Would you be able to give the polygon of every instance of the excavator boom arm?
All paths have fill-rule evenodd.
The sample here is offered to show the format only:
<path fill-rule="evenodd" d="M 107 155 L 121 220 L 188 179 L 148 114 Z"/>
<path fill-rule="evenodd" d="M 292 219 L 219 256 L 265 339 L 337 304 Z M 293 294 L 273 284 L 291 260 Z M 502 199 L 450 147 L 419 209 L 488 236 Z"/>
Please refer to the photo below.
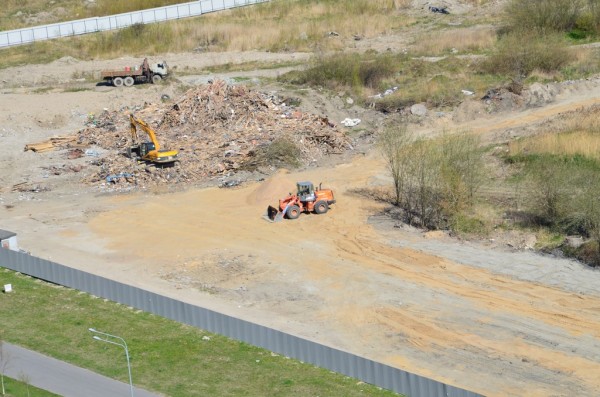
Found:
<path fill-rule="evenodd" d="M 139 126 L 149 136 L 150 140 L 154 145 L 156 151 L 160 151 L 160 145 L 157 139 L 156 140 L 156 135 L 153 129 L 144 121 L 139 119 L 132 114 L 130 114 L 130 123 L 131 127 L 132 137 L 134 139 L 134 143 L 138 143 L 137 126 Z"/>
<path fill-rule="evenodd" d="M 130 115 L 130 129 L 132 137 L 133 144 L 138 144 L 139 142 L 139 138 L 137 132 L 137 128 L 132 115 Z"/>

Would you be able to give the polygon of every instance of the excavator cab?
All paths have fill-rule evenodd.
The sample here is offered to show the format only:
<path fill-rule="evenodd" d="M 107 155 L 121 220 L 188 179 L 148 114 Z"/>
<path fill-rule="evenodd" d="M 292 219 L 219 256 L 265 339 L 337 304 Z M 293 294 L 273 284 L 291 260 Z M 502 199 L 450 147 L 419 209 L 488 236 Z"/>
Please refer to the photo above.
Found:
<path fill-rule="evenodd" d="M 143 158 L 150 152 L 156 149 L 155 145 L 151 142 L 143 142 L 139 144 L 132 146 L 128 149 L 128 157 L 136 157 Z"/>

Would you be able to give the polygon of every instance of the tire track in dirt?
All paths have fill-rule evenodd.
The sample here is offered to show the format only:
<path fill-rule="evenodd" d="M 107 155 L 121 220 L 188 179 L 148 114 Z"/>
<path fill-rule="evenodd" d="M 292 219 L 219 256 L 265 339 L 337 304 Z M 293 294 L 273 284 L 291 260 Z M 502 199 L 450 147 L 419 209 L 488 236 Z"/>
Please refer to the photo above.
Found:
<path fill-rule="evenodd" d="M 581 396 L 593 396 L 600 385 L 596 375 L 600 369 L 600 297 L 576 294 L 556 288 L 511 278 L 486 269 L 457 263 L 406 247 L 396 247 L 366 222 L 368 216 L 379 211 L 382 206 L 351 193 L 353 187 L 364 187 L 374 175 L 383 171 L 381 160 L 363 157 L 348 165 L 328 170 L 312 170 L 286 176 L 286 186 L 296 180 L 322 180 L 335 190 L 338 203 L 324 216 L 304 215 L 297 220 L 271 224 L 260 219 L 265 207 L 287 191 L 258 195 L 261 183 L 240 189 L 212 189 L 155 197 L 148 203 L 132 203 L 120 209 L 99 215 L 91 223 L 97 234 L 110 237 L 109 249 L 132 256 L 131 263 L 141 263 L 138 273 L 147 281 L 167 266 L 176 269 L 203 255 L 248 255 L 260 266 L 260 277 L 247 279 L 228 273 L 226 286 L 232 290 L 243 284 L 247 289 L 215 297 L 265 312 L 252 311 L 251 320 L 273 326 L 284 322 L 287 328 L 325 343 L 398 366 L 404 369 L 491 396 L 522 395 L 540 396 L 565 395 L 566 390 Z M 206 303 L 205 293 L 196 291 L 197 298 Z M 126 226 L 118 220 L 136 220 Z M 150 246 L 160 246 L 162 250 L 146 250 Z M 209 269 L 216 278 L 219 267 Z M 166 227 L 175 232 L 163 234 Z M 487 255 L 505 255 L 490 251 Z"/>
<path fill-rule="evenodd" d="M 215 308 L 227 307 L 227 313 L 310 338 L 452 384 L 492 396 L 521 395 L 535 396 L 562 395 L 595 396 L 600 384 L 596 376 L 600 367 L 600 297 L 587 294 L 575 294 L 557 287 L 515 279 L 495 271 L 459 263 L 410 248 L 410 241 L 400 248 L 366 222 L 368 217 L 381 209 L 382 205 L 351 193 L 353 188 L 365 188 L 386 171 L 383 163 L 373 155 L 355 159 L 352 163 L 329 169 L 313 169 L 287 175 L 283 184 L 273 184 L 268 191 L 257 194 L 267 181 L 238 189 L 209 189 L 169 195 L 136 198 L 94 218 L 88 227 L 106 242 L 107 260 L 118 258 L 124 263 L 107 267 L 116 279 L 123 281 L 134 279 L 137 285 L 195 302 Z M 253 258 L 244 268 L 261 276 L 248 279 L 244 274 L 218 273 L 219 267 L 211 266 L 211 274 L 229 291 L 221 296 L 209 296 L 203 291 L 177 290 L 158 279 L 161 271 L 180 268 L 207 255 L 220 255 L 227 259 L 242 253 Z M 296 221 L 270 224 L 259 219 L 267 204 L 273 204 L 293 188 L 295 180 L 311 180 L 334 189 L 339 202 L 324 216 L 305 215 Z M 487 134 L 541 120 L 559 113 L 596 102 L 595 98 L 582 96 L 570 102 L 462 124 L 457 129 L 471 126 L 474 131 Z M 491 251 L 487 255 L 504 257 L 504 253 Z M 198 264 L 195 272 L 201 276 L 203 268 Z M 253 270 L 251 261 L 261 267 Z M 418 235 L 406 239 L 420 240 Z"/>
<path fill-rule="evenodd" d="M 560 394 L 562 389 L 553 389 L 552 384 L 569 385 L 569 390 L 581 390 L 580 395 L 588 395 L 600 385 L 594 374 L 600 369 L 598 360 L 600 329 L 599 297 L 586 297 L 556 288 L 519 280 L 496 274 L 487 270 L 459 264 L 407 248 L 393 248 L 380 242 L 380 237 L 372 233 L 369 228 L 359 224 L 350 224 L 349 211 L 341 210 L 345 212 L 329 224 L 318 225 L 328 231 L 322 236 L 335 236 L 337 231 L 342 236 L 332 241 L 338 252 L 333 256 L 362 267 L 361 271 L 370 270 L 445 296 L 447 300 L 457 306 L 451 309 L 460 313 L 461 309 L 475 311 L 479 316 L 471 316 L 474 323 L 470 324 L 451 316 L 442 321 L 439 312 L 427 306 L 418 309 L 404 305 L 400 308 L 385 306 L 365 308 L 363 312 L 350 315 L 346 309 L 336 320 L 357 327 L 357 321 L 385 325 L 389 332 L 401 333 L 408 342 L 422 350 L 445 351 L 449 349 L 475 350 L 505 362 L 504 372 L 511 372 L 521 383 L 517 389 L 526 390 L 534 395 Z M 507 390 L 504 381 L 491 390 L 486 386 L 485 395 L 506 395 Z M 537 368 L 527 370 L 513 369 L 513 362 L 520 362 L 528 366 L 535 362 Z M 344 196 L 344 201 L 354 212 L 361 201 Z M 579 345 L 581 336 L 589 339 L 586 344 L 594 353 L 586 354 Z M 536 370 L 541 381 L 537 392 L 530 384 Z M 485 362 L 474 357 L 474 369 L 486 368 Z M 340 273 L 346 285 L 360 282 Z M 486 375 L 479 374 L 487 380 L 483 384 L 494 384 Z M 438 368 L 434 373 L 439 377 L 444 368 Z M 448 383 L 455 384 L 459 379 L 447 379 Z M 502 335 L 497 341 L 489 335 Z M 378 301 L 362 296 L 367 301 Z M 473 385 L 475 391 L 482 386 Z M 348 271 L 349 275 L 361 273 Z M 558 377 L 565 378 L 556 383 Z"/>
<path fill-rule="evenodd" d="M 387 327 L 388 332 L 401 333 L 407 341 L 417 348 L 433 353 L 455 349 L 482 351 L 488 356 L 502 358 L 506 363 L 505 372 L 514 366 L 511 362 L 536 363 L 546 375 L 544 382 L 548 387 L 542 387 L 537 395 L 561 392 L 550 387 L 560 376 L 565 377 L 559 384 L 571 384 L 571 391 L 576 386 L 585 395 L 600 387 L 596 375 L 600 367 L 597 360 L 600 347 L 597 339 L 600 335 L 600 315 L 596 309 L 600 300 L 595 297 L 591 300 L 583 300 L 581 296 L 556 289 L 499 276 L 482 269 L 475 269 L 405 248 L 391 251 L 389 247 L 373 242 L 367 242 L 358 234 L 336 242 L 341 256 L 392 277 L 444 295 L 446 303 L 451 302 L 455 312 L 458 307 L 477 312 L 485 321 L 475 317 L 475 323 L 469 324 L 450 315 L 443 319 L 438 312 L 412 306 L 382 307 L 361 316 L 365 322 L 376 322 Z M 583 357 L 581 350 L 574 355 L 582 335 L 591 337 L 590 346 L 596 352 Z M 521 379 L 523 389 L 532 394 L 529 376 L 523 378 L 516 369 L 512 379 Z M 496 384 L 494 390 L 484 389 L 486 395 L 505 395 L 504 384 Z M 481 362 L 473 367 L 486 368 L 485 362 Z M 445 379 L 453 384 L 461 379 Z M 435 372 L 438 377 L 443 368 L 438 368 Z M 489 335 L 502 336 L 499 341 Z M 473 363 L 482 360 L 472 357 Z M 546 335 L 547 343 L 540 342 Z M 475 390 L 482 386 L 472 385 Z M 518 327 L 515 322 L 524 324 Z"/>

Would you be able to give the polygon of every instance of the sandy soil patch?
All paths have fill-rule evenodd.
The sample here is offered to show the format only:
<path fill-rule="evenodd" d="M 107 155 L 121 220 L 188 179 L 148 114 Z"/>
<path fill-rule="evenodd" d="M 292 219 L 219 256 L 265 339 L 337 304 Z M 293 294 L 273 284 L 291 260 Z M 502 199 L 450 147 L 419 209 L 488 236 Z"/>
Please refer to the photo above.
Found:
<path fill-rule="evenodd" d="M 80 92 L 36 93 L 26 88 L 4 88 L 0 113 L 2 185 L 0 192 L 0 227 L 17 232 L 21 247 L 35 255 L 315 340 L 490 396 L 522 395 L 535 396 L 595 396 L 600 388 L 600 314 L 600 273 L 573 262 L 524 252 L 511 252 L 477 244 L 452 241 L 444 235 L 427 234 L 399 227 L 379 216 L 381 205 L 354 194 L 352 189 L 380 185 L 388 179 L 378 153 L 372 150 L 329 165 L 288 173 L 284 171 L 264 180 L 250 180 L 238 188 L 220 189 L 216 187 L 169 192 L 117 192 L 77 183 L 83 175 L 76 173 L 51 174 L 49 167 L 71 164 L 60 151 L 41 154 L 23 152 L 24 145 L 38 139 L 79 129 L 90 113 L 136 105 L 176 88 L 167 85 L 121 90 L 102 87 Z M 562 88 L 549 105 L 506 113 L 443 119 L 450 127 L 474 129 L 490 139 L 502 139 L 558 113 L 599 102 L 595 80 L 580 83 L 580 89 Z M 290 191 L 297 180 L 309 180 L 334 189 L 338 201 L 326 215 L 303 215 L 297 220 L 272 224 L 262 218 L 265 208 Z M 323 105 L 311 105 L 337 119 L 349 111 L 317 98 Z M 47 190 L 13 191 L 12 185 L 25 181 Z M 420 127 L 423 134 L 434 133 L 438 120 Z M 67 67 L 87 69 L 93 66 L 76 63 Z M 91 159 L 84 157 L 76 161 L 86 166 Z M 30 74 L 21 69 L 11 73 Z"/>

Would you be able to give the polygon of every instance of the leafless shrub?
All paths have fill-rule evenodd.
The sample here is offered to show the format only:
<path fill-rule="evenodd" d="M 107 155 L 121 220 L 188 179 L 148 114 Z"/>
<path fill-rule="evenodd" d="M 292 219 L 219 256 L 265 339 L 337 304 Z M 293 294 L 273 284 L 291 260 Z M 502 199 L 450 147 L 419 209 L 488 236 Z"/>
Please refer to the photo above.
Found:
<path fill-rule="evenodd" d="M 479 141 L 474 137 L 467 134 L 446 135 L 437 140 L 414 139 L 403 124 L 394 124 L 386 127 L 379 135 L 379 146 L 394 183 L 394 204 L 403 210 L 405 222 L 431 229 L 444 228 L 448 226 L 450 220 L 472 205 L 474 196 L 480 184 L 483 172 L 479 150 Z"/>

